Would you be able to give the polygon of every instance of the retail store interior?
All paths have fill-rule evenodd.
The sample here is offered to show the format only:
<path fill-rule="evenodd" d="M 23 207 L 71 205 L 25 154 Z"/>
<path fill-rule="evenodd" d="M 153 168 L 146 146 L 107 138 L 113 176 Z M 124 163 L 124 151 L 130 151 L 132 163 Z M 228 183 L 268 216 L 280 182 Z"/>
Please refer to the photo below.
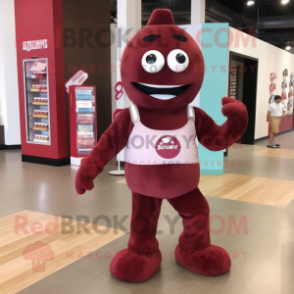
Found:
<path fill-rule="evenodd" d="M 131 293 L 288 294 L 293 293 L 294 254 L 294 115 L 293 108 L 294 86 L 294 1 L 200 0 L 84 0 L 0 0 L 0 274 L 0 294 L 63 293 L 77 294 L 108 293 Z M 163 135 L 154 143 L 156 153 L 149 158 L 149 147 L 140 152 L 143 159 L 137 163 L 136 150 L 129 147 L 147 130 Z M 208 232 L 212 244 L 225 249 L 231 261 L 229 266 L 218 256 L 204 254 L 209 245 L 199 246 L 195 242 L 201 239 Z M 194 151 L 184 153 L 183 143 L 176 135 L 192 124 L 197 140 L 192 138 Z M 145 216 L 152 226 L 150 236 L 145 232 L 136 235 L 136 225 L 141 227 Z M 185 95 L 191 100 L 179 107 L 172 103 Z M 272 120 L 267 121 L 267 116 L 279 118 L 278 133 Z M 202 192 L 205 198 L 193 212 L 194 199 L 202 198 Z M 272 105 L 281 110 L 279 116 L 270 111 Z M 117 258 L 123 248 L 128 248 L 123 259 Z M 179 209 L 177 205 L 183 199 L 191 199 Z M 194 228 L 186 224 L 193 213 Z M 208 221 L 205 228 L 201 222 L 207 215 Z M 270 134 L 274 134 L 274 143 L 270 142 Z M 155 163 L 158 158 L 164 159 L 163 163 Z M 166 32 L 172 32 L 169 42 Z M 183 262 L 186 251 L 188 263 Z M 142 206 L 141 215 L 136 211 Z"/>

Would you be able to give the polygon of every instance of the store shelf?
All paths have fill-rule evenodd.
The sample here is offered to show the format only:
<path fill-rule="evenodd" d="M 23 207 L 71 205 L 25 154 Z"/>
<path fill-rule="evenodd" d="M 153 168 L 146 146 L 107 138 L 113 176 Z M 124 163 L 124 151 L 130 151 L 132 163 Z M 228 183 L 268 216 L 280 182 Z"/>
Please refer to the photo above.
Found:
<path fill-rule="evenodd" d="M 43 129 L 39 128 L 31 127 L 33 130 L 40 131 L 48 132 L 50 130 L 46 129 Z"/>
<path fill-rule="evenodd" d="M 78 148 L 78 151 L 81 152 L 91 152 L 92 148 L 88 149 L 82 149 Z"/>
<path fill-rule="evenodd" d="M 32 115 L 33 118 L 37 118 L 48 119 L 48 116 L 40 116 Z"/>
<path fill-rule="evenodd" d="M 85 122 L 83 123 L 77 123 L 77 125 L 79 125 L 83 126 L 93 124 L 92 122 Z"/>
<path fill-rule="evenodd" d="M 37 91 L 27 90 L 28 92 L 35 93 L 48 93 L 48 91 L 44 92 L 46 91 Z"/>
<path fill-rule="evenodd" d="M 40 143 L 49 144 L 49 140 L 40 140 L 34 139 L 33 142 Z"/>
<path fill-rule="evenodd" d="M 48 106 L 48 103 L 43 103 L 33 102 L 28 104 L 32 104 L 38 106 Z"/>

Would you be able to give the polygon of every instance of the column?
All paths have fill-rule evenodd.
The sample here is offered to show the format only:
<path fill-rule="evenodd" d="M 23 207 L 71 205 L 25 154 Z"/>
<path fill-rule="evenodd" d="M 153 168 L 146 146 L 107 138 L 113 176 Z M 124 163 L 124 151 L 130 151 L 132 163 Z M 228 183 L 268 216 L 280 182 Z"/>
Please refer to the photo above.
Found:
<path fill-rule="evenodd" d="M 135 31 L 138 31 L 141 27 L 141 9 L 142 3 L 141 5 L 141 0 L 120 0 L 118 1 L 117 2 L 117 23 L 118 27 L 131 27 L 135 29 Z"/>
<path fill-rule="evenodd" d="M 117 35 L 118 33 L 117 40 L 118 40 L 117 45 L 117 72 L 116 79 L 117 77 L 117 82 L 121 81 L 120 70 L 120 65 L 121 57 L 123 53 L 125 46 L 126 46 L 125 39 L 119 37 L 124 35 L 126 28 L 131 30 L 126 34 L 128 40 L 135 35 L 137 31 L 141 29 L 141 0 L 121 0 L 117 2 L 117 29 L 118 27 Z M 131 103 L 127 97 L 125 92 L 124 95 L 118 100 L 116 105 L 118 109 L 122 109 L 127 107 L 131 105 Z"/>
<path fill-rule="evenodd" d="M 141 0 L 118 0 L 117 3 L 117 41 L 122 36 L 127 28 L 131 28 L 131 32 L 127 34 L 127 39 L 129 39 L 136 34 L 137 31 L 141 29 L 141 7 L 142 5 Z M 126 44 L 123 39 L 117 42 L 117 49 L 116 60 L 117 58 L 116 67 L 117 68 L 116 75 L 116 82 L 121 82 L 120 67 L 121 57 Z M 129 107 L 131 103 L 124 90 L 123 96 L 119 100 L 115 101 L 117 109 L 123 109 Z M 119 161 L 125 161 L 125 148 L 118 154 L 117 159 Z M 114 85 L 112 85 L 112 90 L 114 91 Z"/>
<path fill-rule="evenodd" d="M 205 23 L 205 0 L 191 0 L 191 24 L 204 23 Z"/>

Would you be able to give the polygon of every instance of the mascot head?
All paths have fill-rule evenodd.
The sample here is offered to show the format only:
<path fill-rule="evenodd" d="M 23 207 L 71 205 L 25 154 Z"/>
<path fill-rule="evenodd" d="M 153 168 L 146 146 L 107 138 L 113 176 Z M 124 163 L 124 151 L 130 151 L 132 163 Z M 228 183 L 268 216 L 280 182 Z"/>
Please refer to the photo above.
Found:
<path fill-rule="evenodd" d="M 121 75 L 123 85 L 129 98 L 135 105 L 147 108 L 160 109 L 170 109 L 184 107 L 193 101 L 200 89 L 203 81 L 204 73 L 204 60 L 200 48 L 191 36 L 181 28 L 175 25 L 171 11 L 166 9 L 158 9 L 153 12 L 147 25 L 132 38 L 125 49 L 122 57 L 121 66 Z"/>

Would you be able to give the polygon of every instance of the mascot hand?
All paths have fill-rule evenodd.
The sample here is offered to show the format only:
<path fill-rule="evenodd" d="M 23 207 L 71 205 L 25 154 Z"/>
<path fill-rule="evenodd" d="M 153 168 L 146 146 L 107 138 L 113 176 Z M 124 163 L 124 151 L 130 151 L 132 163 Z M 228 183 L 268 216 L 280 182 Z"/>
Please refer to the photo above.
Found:
<path fill-rule="evenodd" d="M 248 121 L 248 115 L 246 106 L 241 102 L 235 99 L 227 97 L 223 97 L 222 100 L 223 108 L 222 106 L 222 111 L 223 115 L 227 117 L 229 122 L 234 125 L 234 127 L 238 130 L 237 133 L 243 134 L 245 131 L 247 127 Z"/>
<path fill-rule="evenodd" d="M 247 119 L 247 109 L 245 105 L 241 102 L 233 98 L 225 97 L 223 97 L 222 100 L 222 105 L 223 105 L 222 109 L 222 113 L 227 117 L 237 117 L 241 115 L 243 117 L 245 116 Z"/>
<path fill-rule="evenodd" d="M 247 113 L 247 109 L 245 105 L 241 102 L 233 98 L 225 97 L 223 97 L 222 100 L 222 106 L 223 104 L 222 111 L 223 115 L 229 118 L 234 117 L 238 117 L 241 119 L 246 119 L 246 121 L 248 117 Z"/>
<path fill-rule="evenodd" d="M 94 188 L 94 184 L 93 180 L 95 179 L 98 174 L 102 172 L 104 164 L 100 158 L 92 155 L 89 155 L 81 161 L 81 165 L 76 174 L 75 183 L 76 190 L 78 194 L 84 194 L 86 190 L 91 190 Z"/>

